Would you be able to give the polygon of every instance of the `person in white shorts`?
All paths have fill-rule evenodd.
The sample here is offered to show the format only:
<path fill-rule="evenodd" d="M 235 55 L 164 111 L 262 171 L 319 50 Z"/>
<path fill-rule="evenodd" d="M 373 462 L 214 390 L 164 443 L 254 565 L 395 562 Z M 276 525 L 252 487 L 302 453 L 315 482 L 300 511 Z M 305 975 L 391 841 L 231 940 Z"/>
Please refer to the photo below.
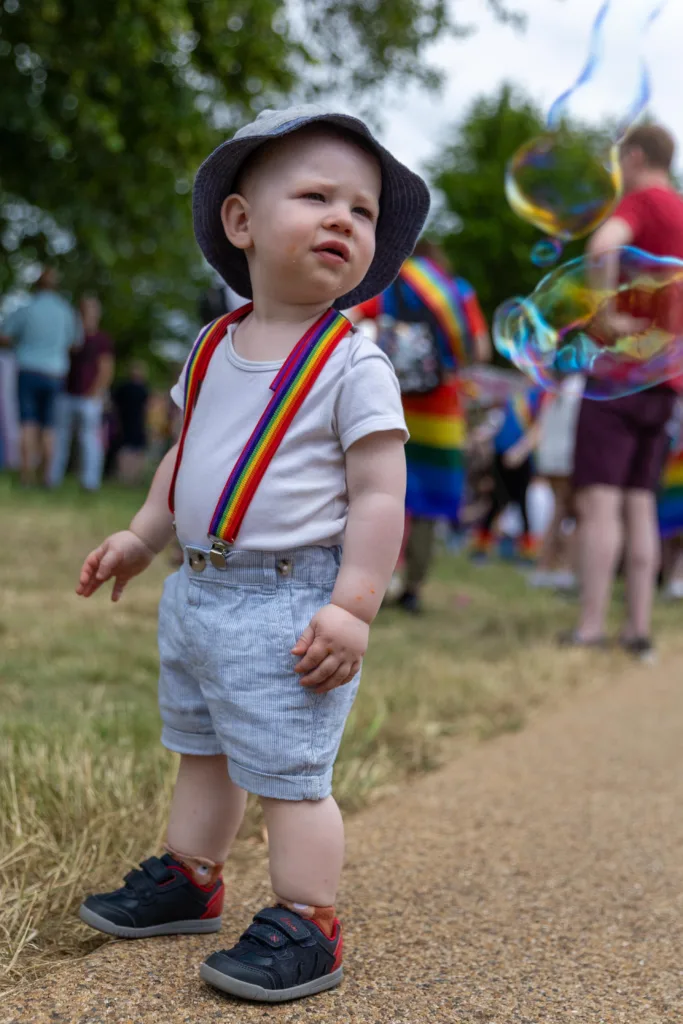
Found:
<path fill-rule="evenodd" d="M 552 488 L 554 504 L 552 517 L 542 542 L 537 566 L 529 576 L 529 581 L 533 586 L 566 589 L 574 588 L 576 581 L 572 567 L 571 546 L 563 530 L 567 520 L 573 518 L 573 496 L 572 479 L 577 420 L 584 387 L 584 378 L 577 374 L 565 379 L 556 394 L 545 405 L 540 416 L 540 438 L 536 454 L 538 475 Z"/>

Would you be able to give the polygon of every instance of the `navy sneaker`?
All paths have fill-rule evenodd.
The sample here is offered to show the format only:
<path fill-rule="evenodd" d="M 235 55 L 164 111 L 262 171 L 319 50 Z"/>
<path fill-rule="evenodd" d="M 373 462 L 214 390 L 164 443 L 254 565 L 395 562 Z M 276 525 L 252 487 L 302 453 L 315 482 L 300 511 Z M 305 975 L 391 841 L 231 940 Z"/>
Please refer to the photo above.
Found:
<path fill-rule="evenodd" d="M 224 891 L 223 881 L 219 878 L 212 886 L 200 887 L 194 882 L 187 868 L 166 853 L 162 858 L 151 857 L 140 864 L 140 868 L 127 873 L 124 887 L 112 892 L 89 896 L 80 907 L 79 916 L 86 924 L 99 931 L 122 938 L 136 938 L 185 933 L 208 933 L 220 930 Z"/>
<path fill-rule="evenodd" d="M 315 994 L 339 985 L 343 977 L 342 958 L 343 943 L 341 925 L 335 920 L 333 936 L 329 939 L 316 924 L 283 907 L 270 907 L 260 911 L 234 948 L 212 953 L 199 969 L 202 979 L 221 991 L 246 999 L 265 1002 L 281 1002 Z"/>

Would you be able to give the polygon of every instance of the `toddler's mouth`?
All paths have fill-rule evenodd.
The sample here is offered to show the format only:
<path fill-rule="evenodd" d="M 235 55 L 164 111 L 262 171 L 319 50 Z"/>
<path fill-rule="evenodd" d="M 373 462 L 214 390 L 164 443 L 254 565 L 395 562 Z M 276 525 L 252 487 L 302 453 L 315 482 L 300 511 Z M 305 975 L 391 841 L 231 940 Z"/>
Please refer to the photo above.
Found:
<path fill-rule="evenodd" d="M 317 246 L 313 251 L 322 257 L 327 262 L 335 263 L 340 265 L 349 261 L 350 257 L 350 251 L 348 246 L 344 242 L 330 241 Z"/>

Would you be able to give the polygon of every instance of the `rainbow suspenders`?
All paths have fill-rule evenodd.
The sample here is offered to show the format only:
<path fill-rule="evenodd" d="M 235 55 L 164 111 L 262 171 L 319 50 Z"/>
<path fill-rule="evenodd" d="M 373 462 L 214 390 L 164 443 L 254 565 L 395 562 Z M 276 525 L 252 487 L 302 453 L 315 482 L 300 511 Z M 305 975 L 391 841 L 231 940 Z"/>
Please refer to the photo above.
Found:
<path fill-rule="evenodd" d="M 226 568 L 226 554 L 235 541 L 243 520 L 257 488 L 287 429 L 332 353 L 351 328 L 351 323 L 334 309 L 330 309 L 312 325 L 291 351 L 270 386 L 273 395 L 236 462 L 224 487 L 213 514 L 208 532 L 212 542 L 210 560 L 216 568 Z M 230 325 L 238 321 L 251 311 L 253 305 L 249 304 L 216 320 L 205 329 L 197 340 L 189 358 L 186 371 L 184 417 L 175 466 L 169 492 L 169 509 L 174 512 L 175 485 L 192 416 L 211 358 Z"/>

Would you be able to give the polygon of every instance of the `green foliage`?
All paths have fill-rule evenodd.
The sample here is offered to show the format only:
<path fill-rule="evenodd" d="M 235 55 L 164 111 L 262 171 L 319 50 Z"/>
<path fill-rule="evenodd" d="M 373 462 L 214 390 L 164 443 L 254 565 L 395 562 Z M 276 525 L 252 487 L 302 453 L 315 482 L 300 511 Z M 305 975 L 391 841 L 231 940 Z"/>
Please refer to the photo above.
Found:
<path fill-rule="evenodd" d="M 432 227 L 442 242 L 457 272 L 471 281 L 477 292 L 489 323 L 496 307 L 508 297 L 529 294 L 540 278 L 539 269 L 530 262 L 532 246 L 544 235 L 514 214 L 505 197 L 504 185 L 506 165 L 519 147 L 545 130 L 542 115 L 532 102 L 515 94 L 510 86 L 504 86 L 496 97 L 477 100 L 457 127 L 454 140 L 432 164 L 430 171 L 432 183 L 440 193 L 443 215 L 435 218 Z M 562 259 L 570 258 L 581 253 L 581 242 L 566 246 Z M 447 221 L 457 219 L 457 228 L 449 228 Z"/>
<path fill-rule="evenodd" d="M 190 195 L 193 176 L 199 163 L 229 131 L 264 107 L 327 92 L 337 97 L 362 95 L 367 106 L 372 90 L 388 79 L 416 79 L 434 87 L 439 79 L 422 58 L 424 47 L 443 32 L 456 31 L 444 0 L 300 0 L 296 5 L 277 0 L 59 0 L 4 0 L 0 10 L 0 243 L 8 258 L 0 261 L 0 295 L 16 284 L 28 264 L 57 257 L 68 290 L 97 290 L 105 304 L 107 324 L 124 348 L 144 350 L 150 339 L 186 334 L 206 272 L 195 247 L 191 230 Z M 500 0 L 490 0 L 501 17 Z"/>

